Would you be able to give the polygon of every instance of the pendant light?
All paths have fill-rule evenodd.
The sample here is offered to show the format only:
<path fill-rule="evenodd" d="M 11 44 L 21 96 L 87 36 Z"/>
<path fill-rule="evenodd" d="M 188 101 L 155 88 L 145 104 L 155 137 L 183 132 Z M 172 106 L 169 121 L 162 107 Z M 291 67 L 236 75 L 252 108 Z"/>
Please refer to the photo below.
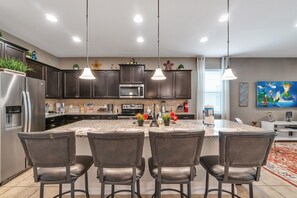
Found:
<path fill-rule="evenodd" d="M 154 75 L 150 78 L 153 80 L 165 80 L 166 78 L 163 73 L 161 68 L 160 67 L 160 62 L 159 47 L 160 40 L 159 39 L 159 32 L 160 32 L 159 28 L 160 30 L 159 25 L 159 17 L 160 19 L 159 12 L 159 0 L 158 1 L 158 17 L 157 15 L 158 21 L 158 42 L 157 40 L 158 44 L 158 67 L 156 69 Z"/>
<path fill-rule="evenodd" d="M 238 78 L 233 74 L 231 67 L 230 69 L 229 47 L 229 42 L 230 44 L 229 35 L 229 22 L 230 18 L 229 9 L 229 0 L 227 0 L 227 12 L 228 16 L 227 25 L 227 55 L 225 63 L 226 67 L 225 68 L 224 73 L 221 78 L 221 80 L 234 80 Z"/>
<path fill-rule="evenodd" d="M 83 71 L 83 73 L 78 77 L 81 79 L 91 80 L 95 79 L 94 75 L 93 75 L 90 67 L 89 66 L 89 62 L 88 60 L 89 56 L 88 51 L 89 53 L 89 48 L 88 39 L 89 35 L 88 24 L 88 0 L 86 0 L 86 64 L 87 64 Z"/>

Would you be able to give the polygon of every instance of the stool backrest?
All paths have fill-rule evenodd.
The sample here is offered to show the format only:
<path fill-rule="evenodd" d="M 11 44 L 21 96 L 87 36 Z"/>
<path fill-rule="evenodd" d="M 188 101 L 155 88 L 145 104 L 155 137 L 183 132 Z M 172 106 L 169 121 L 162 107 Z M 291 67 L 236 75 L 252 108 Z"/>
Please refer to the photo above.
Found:
<path fill-rule="evenodd" d="M 198 165 L 202 147 L 205 131 L 185 131 L 163 132 L 154 132 L 150 131 L 149 134 L 152 156 L 153 162 L 155 166 L 189 166 Z"/>
<path fill-rule="evenodd" d="M 75 149 L 75 132 L 57 132 L 53 133 L 49 132 L 33 132 L 29 133 L 21 132 L 18 135 L 21 142 L 27 158 L 29 165 L 35 167 L 62 167 L 71 165 L 75 164 L 76 160 Z"/>
<path fill-rule="evenodd" d="M 246 131 L 242 132 L 219 132 L 219 151 L 220 155 L 219 160 L 220 165 L 234 167 L 260 167 L 266 165 L 268 156 L 270 149 L 275 137 L 276 133 L 274 132 L 266 132 L 263 131 L 259 132 L 249 132 Z"/>
<path fill-rule="evenodd" d="M 103 133 L 88 133 L 88 138 L 95 166 L 100 168 L 104 168 L 111 167 L 109 168 L 124 167 L 135 167 L 141 165 L 144 137 L 144 132 L 107 132 Z"/>

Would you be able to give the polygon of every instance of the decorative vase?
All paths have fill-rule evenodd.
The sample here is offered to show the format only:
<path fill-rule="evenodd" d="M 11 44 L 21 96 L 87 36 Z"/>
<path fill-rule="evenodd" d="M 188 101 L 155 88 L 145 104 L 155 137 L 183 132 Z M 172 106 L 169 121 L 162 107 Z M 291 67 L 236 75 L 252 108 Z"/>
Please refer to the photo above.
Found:
<path fill-rule="evenodd" d="M 144 120 L 138 120 L 138 126 L 143 126 L 144 122 Z"/>
<path fill-rule="evenodd" d="M 165 126 L 169 126 L 170 122 L 170 120 L 164 120 L 164 124 Z"/>

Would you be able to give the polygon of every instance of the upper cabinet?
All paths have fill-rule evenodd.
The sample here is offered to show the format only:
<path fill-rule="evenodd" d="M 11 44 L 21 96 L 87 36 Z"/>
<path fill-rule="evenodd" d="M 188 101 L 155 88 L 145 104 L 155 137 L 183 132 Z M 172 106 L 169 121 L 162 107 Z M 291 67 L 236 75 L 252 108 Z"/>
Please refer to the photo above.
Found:
<path fill-rule="evenodd" d="M 150 79 L 154 75 L 154 71 L 149 71 L 148 69 L 144 74 L 145 96 L 146 99 L 190 99 L 191 97 L 191 70 L 173 70 L 163 71 L 164 75 L 167 76 L 165 80 L 158 81 Z"/>
<path fill-rule="evenodd" d="M 92 97 L 95 98 L 119 98 L 119 71 L 93 71 L 93 73 L 96 78 L 97 79 L 93 80 L 93 93 Z"/>
<path fill-rule="evenodd" d="M 182 70 L 178 71 L 175 71 L 175 98 L 180 99 L 190 99 L 191 97 L 191 71 L 189 70 Z"/>
<path fill-rule="evenodd" d="M 144 82 L 144 69 L 145 65 L 139 64 L 119 64 L 120 68 L 120 83 L 123 84 L 143 84 Z"/>
<path fill-rule="evenodd" d="M 38 61 L 33 60 L 29 58 L 27 58 L 26 61 L 27 61 L 27 65 L 31 68 L 32 68 L 32 71 L 27 71 L 26 74 L 27 77 L 36 78 L 36 79 L 45 80 L 45 72 L 46 66 L 45 64 Z"/>
<path fill-rule="evenodd" d="M 45 68 L 45 72 L 46 90 L 46 98 L 61 98 L 62 96 L 63 91 L 62 80 L 62 71 L 58 69 L 53 67 L 48 66 L 46 67 Z"/>
<path fill-rule="evenodd" d="M 22 62 L 26 62 L 25 53 L 28 50 L 24 48 L 14 44 L 8 41 L 4 40 L 0 38 L 0 57 L 13 57 L 22 61 Z"/>

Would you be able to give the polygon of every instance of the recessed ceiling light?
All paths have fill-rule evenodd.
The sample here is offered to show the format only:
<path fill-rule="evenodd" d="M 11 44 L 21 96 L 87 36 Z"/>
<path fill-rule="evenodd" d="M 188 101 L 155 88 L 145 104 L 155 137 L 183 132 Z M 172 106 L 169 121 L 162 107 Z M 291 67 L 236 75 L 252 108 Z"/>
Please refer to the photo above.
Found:
<path fill-rule="evenodd" d="M 220 22 L 224 22 L 228 20 L 229 19 L 229 15 L 228 14 L 224 14 L 226 15 L 221 16 L 218 21 Z"/>
<path fill-rule="evenodd" d="M 135 15 L 134 19 L 133 17 L 134 22 L 139 23 L 141 23 L 143 20 L 142 16 L 138 14 L 136 15 Z"/>
<path fill-rule="evenodd" d="M 144 41 L 143 37 L 138 37 L 137 40 L 138 44 L 139 43 L 145 42 Z"/>
<path fill-rule="evenodd" d="M 46 14 L 46 19 L 51 22 L 57 22 L 58 20 L 54 15 L 50 14 Z"/>
<path fill-rule="evenodd" d="M 297 27 L 297 23 L 296 22 L 295 27 Z"/>
<path fill-rule="evenodd" d="M 206 37 L 202 37 L 200 40 L 201 43 L 204 43 L 208 41 L 208 38 Z"/>
<path fill-rule="evenodd" d="M 72 36 L 73 41 L 79 43 L 77 42 L 81 42 L 81 39 L 80 38 L 76 36 Z"/>

